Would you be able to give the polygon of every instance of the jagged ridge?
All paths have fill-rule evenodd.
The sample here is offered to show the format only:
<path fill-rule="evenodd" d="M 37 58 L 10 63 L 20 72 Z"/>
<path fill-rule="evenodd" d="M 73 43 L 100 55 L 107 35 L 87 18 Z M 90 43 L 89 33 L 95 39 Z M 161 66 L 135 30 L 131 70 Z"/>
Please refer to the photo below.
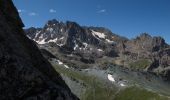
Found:
<path fill-rule="evenodd" d="M 71 60 L 75 60 L 76 62 L 72 62 L 71 66 L 75 67 L 86 66 L 92 67 L 93 66 L 107 66 L 102 64 L 100 60 L 113 63 L 113 64 L 126 67 L 130 69 L 134 69 L 143 71 L 147 71 L 156 74 L 160 75 L 169 80 L 170 66 L 170 57 L 169 53 L 170 47 L 165 41 L 162 37 L 153 37 L 145 33 L 142 34 L 134 39 L 130 40 L 124 37 L 117 35 L 113 33 L 109 30 L 105 28 L 99 27 L 83 27 L 74 22 L 68 22 L 64 23 L 56 20 L 51 20 L 42 28 L 31 28 L 24 30 L 29 38 L 35 41 L 43 48 L 47 49 L 59 58 L 68 63 Z M 71 54 L 72 56 L 66 57 Z M 79 64 L 76 66 L 77 63 Z M 94 65 L 87 65 L 92 64 Z"/>

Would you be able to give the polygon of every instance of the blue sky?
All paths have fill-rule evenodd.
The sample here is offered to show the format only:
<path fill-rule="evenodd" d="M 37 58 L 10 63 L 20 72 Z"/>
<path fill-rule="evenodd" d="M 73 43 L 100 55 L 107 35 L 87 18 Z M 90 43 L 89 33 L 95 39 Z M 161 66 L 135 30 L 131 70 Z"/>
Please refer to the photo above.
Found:
<path fill-rule="evenodd" d="M 133 38 L 143 32 L 147 32 L 153 36 L 161 36 L 165 38 L 166 42 L 170 43 L 170 0 L 13 0 L 15 4 L 26 27 L 26 28 L 29 27 L 33 26 L 38 27 L 43 27 L 46 22 L 51 19 L 56 19 L 60 21 L 68 21 L 66 20 L 74 21 L 80 24 L 80 25 L 95 26 L 107 27 L 108 28 L 114 33 L 118 34 L 122 36 L 125 36 L 129 38 Z"/>

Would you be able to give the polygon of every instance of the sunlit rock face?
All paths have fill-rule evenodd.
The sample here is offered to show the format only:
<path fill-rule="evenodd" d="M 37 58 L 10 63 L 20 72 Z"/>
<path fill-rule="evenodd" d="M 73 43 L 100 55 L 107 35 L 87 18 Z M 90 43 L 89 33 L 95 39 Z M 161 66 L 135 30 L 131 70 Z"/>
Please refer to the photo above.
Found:
<path fill-rule="evenodd" d="M 170 67 L 170 60 L 169 51 L 170 47 L 165 41 L 162 37 L 156 36 L 158 37 L 152 37 L 147 33 L 143 33 L 135 38 L 133 39 L 128 39 L 124 37 L 115 34 L 106 28 L 100 27 L 93 27 L 81 26 L 74 22 L 66 21 L 68 22 L 62 22 L 54 19 L 49 21 L 41 28 L 35 28 L 31 27 L 31 28 L 25 30 L 26 35 L 36 43 L 40 48 L 45 49 L 49 51 L 53 54 L 59 59 L 65 62 L 70 63 L 69 61 L 74 61 L 68 65 L 73 65 L 74 67 L 79 68 L 82 66 L 87 66 L 91 67 L 92 66 L 87 64 L 93 64 L 97 66 L 104 66 L 104 68 L 107 68 L 106 65 L 102 65 L 98 59 L 106 60 L 108 58 L 111 63 L 118 65 L 124 66 L 131 69 L 133 67 L 138 70 L 147 71 L 152 73 L 156 73 L 162 76 L 167 80 Z M 142 63 L 142 65 L 139 64 Z"/>
<path fill-rule="evenodd" d="M 31 28 L 25 30 L 26 35 L 36 43 L 41 48 L 45 49 L 49 51 L 53 54 L 59 59 L 65 62 L 74 67 L 78 68 L 82 68 L 82 66 L 91 67 L 93 66 L 87 64 L 92 64 L 96 66 L 104 68 L 109 68 L 105 65 L 110 61 L 112 64 L 117 65 L 124 66 L 124 67 L 132 69 L 132 68 L 143 71 L 146 71 L 163 76 L 165 80 L 169 79 L 170 60 L 170 56 L 169 51 L 170 51 L 170 47 L 165 41 L 162 37 L 156 36 L 152 37 L 147 33 L 143 33 L 135 38 L 133 39 L 128 39 L 124 37 L 115 34 L 106 28 L 100 27 L 93 27 L 81 26 L 75 22 L 69 22 L 71 21 L 64 22 L 58 21 L 54 19 L 49 21 L 41 28 L 35 28 L 31 27 Z M 107 62 L 104 64 L 101 64 L 103 60 Z"/>

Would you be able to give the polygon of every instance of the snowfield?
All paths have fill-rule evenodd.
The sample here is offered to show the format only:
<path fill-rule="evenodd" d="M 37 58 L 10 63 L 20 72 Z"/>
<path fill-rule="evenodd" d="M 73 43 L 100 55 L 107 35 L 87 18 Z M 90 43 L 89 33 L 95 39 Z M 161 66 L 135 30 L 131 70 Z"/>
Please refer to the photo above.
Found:
<path fill-rule="evenodd" d="M 108 80 L 112 81 L 110 82 L 115 82 L 115 81 L 114 77 L 110 74 L 108 74 Z"/>
<path fill-rule="evenodd" d="M 91 30 L 93 35 L 94 36 L 98 36 L 100 38 L 105 38 L 107 36 L 103 33 L 97 32 L 93 30 Z"/>
<path fill-rule="evenodd" d="M 48 41 L 48 43 L 51 42 L 57 42 L 58 39 L 56 38 L 54 39 L 52 39 Z"/>

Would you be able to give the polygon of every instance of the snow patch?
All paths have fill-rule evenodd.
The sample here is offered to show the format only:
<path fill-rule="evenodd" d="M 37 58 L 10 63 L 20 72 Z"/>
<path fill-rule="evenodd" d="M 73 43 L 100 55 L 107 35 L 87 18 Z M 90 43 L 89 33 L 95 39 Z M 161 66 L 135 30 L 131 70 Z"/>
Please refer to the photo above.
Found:
<path fill-rule="evenodd" d="M 125 84 L 121 83 L 120 82 L 120 86 L 125 87 L 123 86 L 127 86 Z"/>
<path fill-rule="evenodd" d="M 47 32 L 48 31 L 52 32 L 53 30 L 53 28 L 47 28 Z"/>
<path fill-rule="evenodd" d="M 27 35 L 28 38 L 31 39 L 31 37 Z"/>
<path fill-rule="evenodd" d="M 39 38 L 42 39 L 43 39 L 44 35 L 45 34 L 41 34 Z"/>
<path fill-rule="evenodd" d="M 59 65 L 62 65 L 64 63 L 59 60 L 57 60 Z"/>
<path fill-rule="evenodd" d="M 68 69 L 69 68 L 68 65 L 64 65 L 64 67 Z"/>
<path fill-rule="evenodd" d="M 57 60 L 57 61 L 59 65 L 63 65 L 64 67 L 68 69 L 69 68 L 68 65 L 66 65 L 62 62 L 59 60 Z"/>
<path fill-rule="evenodd" d="M 115 42 L 108 39 L 105 40 L 109 43 L 112 43 Z"/>
<path fill-rule="evenodd" d="M 108 80 L 112 81 L 110 82 L 115 82 L 115 81 L 114 77 L 110 74 L 108 74 Z"/>
<path fill-rule="evenodd" d="M 65 44 L 56 44 L 61 47 L 62 46 Z"/>
<path fill-rule="evenodd" d="M 48 41 L 48 43 L 51 42 L 57 42 L 58 39 L 56 38 L 54 39 L 52 39 Z"/>
<path fill-rule="evenodd" d="M 45 44 L 45 42 L 46 44 L 45 39 L 44 39 L 40 41 L 35 41 L 39 44 Z"/>
<path fill-rule="evenodd" d="M 88 45 L 87 43 L 83 43 L 83 44 L 85 47 L 86 49 Z"/>
<path fill-rule="evenodd" d="M 75 50 L 79 47 L 77 43 L 76 45 L 76 40 L 74 40 L 74 43 L 75 45 L 73 49 Z"/>
<path fill-rule="evenodd" d="M 96 36 L 98 36 L 100 38 L 105 38 L 107 36 L 103 33 L 94 31 L 95 30 L 91 30 L 93 35 Z"/>
<path fill-rule="evenodd" d="M 75 51 L 78 46 L 76 43 L 75 46 L 73 49 L 74 49 Z"/>
<path fill-rule="evenodd" d="M 54 34 L 51 34 L 51 38 L 55 37 L 54 36 Z"/>
<path fill-rule="evenodd" d="M 98 49 L 98 51 L 103 52 L 103 50 L 102 49 Z"/>
<path fill-rule="evenodd" d="M 63 32 L 63 29 L 60 29 L 61 32 Z"/>
<path fill-rule="evenodd" d="M 36 39 L 41 31 L 37 31 L 35 37 Z"/>
<path fill-rule="evenodd" d="M 60 40 L 64 39 L 64 37 L 62 37 L 58 40 Z"/>
<path fill-rule="evenodd" d="M 94 48 L 90 48 L 90 51 L 94 50 L 92 49 Z"/>

